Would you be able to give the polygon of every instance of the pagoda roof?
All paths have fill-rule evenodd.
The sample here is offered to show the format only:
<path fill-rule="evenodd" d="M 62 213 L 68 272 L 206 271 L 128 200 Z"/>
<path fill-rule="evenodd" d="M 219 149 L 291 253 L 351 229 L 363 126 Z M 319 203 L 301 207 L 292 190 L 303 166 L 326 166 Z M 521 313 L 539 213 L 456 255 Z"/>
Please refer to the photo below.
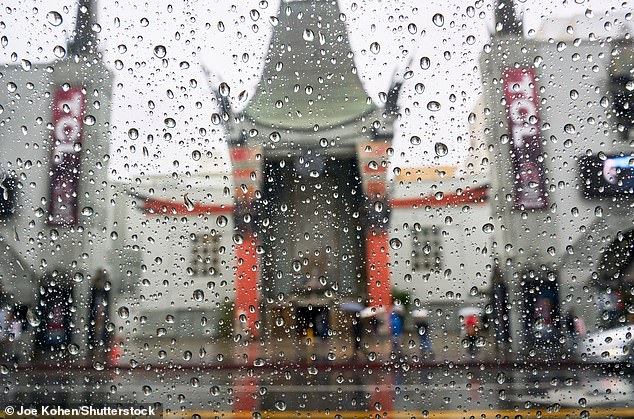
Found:
<path fill-rule="evenodd" d="M 323 128 L 343 125 L 375 110 L 376 106 L 368 97 L 357 75 L 344 20 L 336 1 L 331 0 L 295 1 L 282 1 L 265 62 L 264 70 L 255 95 L 243 113 L 260 125 L 280 128 L 313 130 L 316 124 Z"/>

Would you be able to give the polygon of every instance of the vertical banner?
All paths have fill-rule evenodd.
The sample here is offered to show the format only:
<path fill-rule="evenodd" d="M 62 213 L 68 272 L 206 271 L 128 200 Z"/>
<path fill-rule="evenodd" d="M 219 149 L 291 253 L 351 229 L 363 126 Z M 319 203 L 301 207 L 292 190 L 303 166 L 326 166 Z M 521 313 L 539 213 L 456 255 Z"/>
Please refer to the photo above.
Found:
<path fill-rule="evenodd" d="M 49 202 L 49 213 L 47 218 L 48 224 L 67 226 L 76 224 L 78 220 L 78 214 L 77 210 L 81 169 L 81 153 L 83 137 L 83 116 L 85 108 L 85 95 L 80 86 L 67 89 L 60 88 L 55 91 L 53 107 L 53 131 L 51 169 L 51 194 Z"/>
<path fill-rule="evenodd" d="M 530 68 L 510 68 L 503 71 L 504 91 L 509 126 L 510 150 L 513 168 L 513 173 L 515 208 L 520 209 L 544 209 L 548 207 L 543 163 L 539 160 L 542 153 L 538 94 L 534 70 Z"/>

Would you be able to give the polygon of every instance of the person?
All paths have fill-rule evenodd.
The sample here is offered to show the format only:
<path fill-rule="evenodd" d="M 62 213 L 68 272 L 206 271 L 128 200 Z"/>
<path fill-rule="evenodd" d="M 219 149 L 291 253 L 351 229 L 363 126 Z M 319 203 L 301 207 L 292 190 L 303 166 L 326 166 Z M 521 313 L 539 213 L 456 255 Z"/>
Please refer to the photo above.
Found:
<path fill-rule="evenodd" d="M 400 341 L 403 329 L 403 320 L 401 315 L 395 307 L 390 314 L 390 325 L 392 341 L 392 348 L 393 356 L 400 356 L 401 350 L 401 343 Z"/>
<path fill-rule="evenodd" d="M 433 346 L 431 336 L 431 331 L 429 325 L 428 319 L 426 316 L 417 318 L 415 325 L 417 329 L 420 339 L 420 343 L 421 359 L 433 359 L 434 356 L 433 351 Z"/>
<path fill-rule="evenodd" d="M 469 353 L 473 358 L 477 353 L 477 342 L 480 329 L 480 322 L 477 314 L 473 313 L 467 315 L 464 321 L 465 326 L 465 330 L 467 342 L 467 348 Z"/>
<path fill-rule="evenodd" d="M 352 321 L 353 345 L 353 359 L 357 359 L 360 352 L 363 352 L 363 327 L 359 312 L 355 312 Z"/>
<path fill-rule="evenodd" d="M 565 317 L 566 331 L 568 335 L 570 344 L 574 349 L 578 343 L 579 337 L 585 334 L 585 326 L 582 320 L 576 316 L 574 308 L 570 308 L 567 312 Z"/>

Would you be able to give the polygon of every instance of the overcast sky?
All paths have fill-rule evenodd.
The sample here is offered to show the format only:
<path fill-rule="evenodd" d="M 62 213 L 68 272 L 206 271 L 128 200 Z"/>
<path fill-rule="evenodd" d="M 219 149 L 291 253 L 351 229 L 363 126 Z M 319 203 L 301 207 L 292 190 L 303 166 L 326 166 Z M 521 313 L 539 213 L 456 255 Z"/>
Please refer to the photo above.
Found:
<path fill-rule="evenodd" d="M 100 49 L 107 65 L 114 73 L 111 160 L 114 177 L 133 178 L 140 172 L 148 173 L 211 169 L 214 164 L 221 168 L 228 161 L 225 134 L 212 128 L 210 116 L 216 110 L 201 66 L 211 69 L 214 79 L 226 81 L 235 95 L 244 90 L 252 94 L 258 82 L 272 27 L 269 17 L 277 14 L 280 0 L 258 1 L 196 1 L 174 2 L 152 1 L 145 3 L 109 0 L 100 0 L 98 4 Z M 401 106 L 410 110 L 397 126 L 395 165 L 418 166 L 432 163 L 455 164 L 465 158 L 468 145 L 467 118 L 481 93 L 478 57 L 494 28 L 491 1 L 438 0 L 430 1 L 362 0 L 339 0 L 340 10 L 344 13 L 359 74 L 368 94 L 377 100 L 380 92 L 386 90 L 395 71 L 403 68 L 411 56 L 413 76 L 404 85 Z M 73 27 L 76 5 L 71 1 L 41 2 L 23 1 L 0 9 L 1 31 L 0 62 L 11 63 L 25 59 L 35 63 L 56 61 L 55 45 L 65 46 Z M 618 1 L 526 0 L 517 2 L 517 10 L 523 13 L 525 32 L 531 36 L 545 36 L 537 31 L 544 21 L 592 14 L 599 36 L 615 35 L 631 5 Z M 434 159 L 434 142 L 446 143 L 450 151 L 442 160 Z M 433 99 L 441 104 L 440 110 L 432 112 L 426 106 Z M 429 57 L 431 65 L 427 70 L 419 66 L 421 57 Z M 139 139 L 131 140 L 127 134 L 133 127 L 139 131 Z M 442 24 L 435 24 L 432 18 L 437 12 L 445 16 Z M 414 146 L 409 142 L 412 135 L 420 136 L 422 143 Z M 378 54 L 369 50 L 373 41 L 382 45 Z M 174 118 L 176 127 L 166 127 L 165 118 Z M 52 10 L 61 14 L 62 22 L 55 20 Z M 608 20 L 613 23 L 612 29 L 603 26 Z M 416 90 L 417 83 L 424 86 L 424 91 Z M 235 98 L 236 109 L 244 106 Z M 158 49 L 165 47 L 165 57 Z M 259 17 L 249 12 L 256 9 Z M 198 160 L 196 151 L 204 156 Z"/>

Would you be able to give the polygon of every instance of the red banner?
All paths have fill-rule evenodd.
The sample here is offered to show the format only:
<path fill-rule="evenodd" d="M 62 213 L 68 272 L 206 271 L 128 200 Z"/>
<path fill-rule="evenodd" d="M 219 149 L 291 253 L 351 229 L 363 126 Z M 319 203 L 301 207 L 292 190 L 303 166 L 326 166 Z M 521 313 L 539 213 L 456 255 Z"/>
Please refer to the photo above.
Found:
<path fill-rule="evenodd" d="M 53 135 L 51 169 L 51 193 L 49 205 L 48 223 L 54 225 L 62 225 L 66 226 L 76 224 L 78 220 L 78 213 L 77 209 L 79 189 L 82 144 L 83 138 L 83 116 L 85 108 L 85 95 L 80 87 L 74 87 L 66 90 L 60 87 L 55 93 L 53 107 Z"/>
<path fill-rule="evenodd" d="M 542 153 L 538 93 L 534 70 L 530 68 L 511 68 L 503 71 L 504 89 L 509 126 L 510 149 L 513 166 L 513 179 L 515 195 L 515 208 L 520 209 L 545 209 L 548 205 L 543 164 L 540 159 Z"/>

